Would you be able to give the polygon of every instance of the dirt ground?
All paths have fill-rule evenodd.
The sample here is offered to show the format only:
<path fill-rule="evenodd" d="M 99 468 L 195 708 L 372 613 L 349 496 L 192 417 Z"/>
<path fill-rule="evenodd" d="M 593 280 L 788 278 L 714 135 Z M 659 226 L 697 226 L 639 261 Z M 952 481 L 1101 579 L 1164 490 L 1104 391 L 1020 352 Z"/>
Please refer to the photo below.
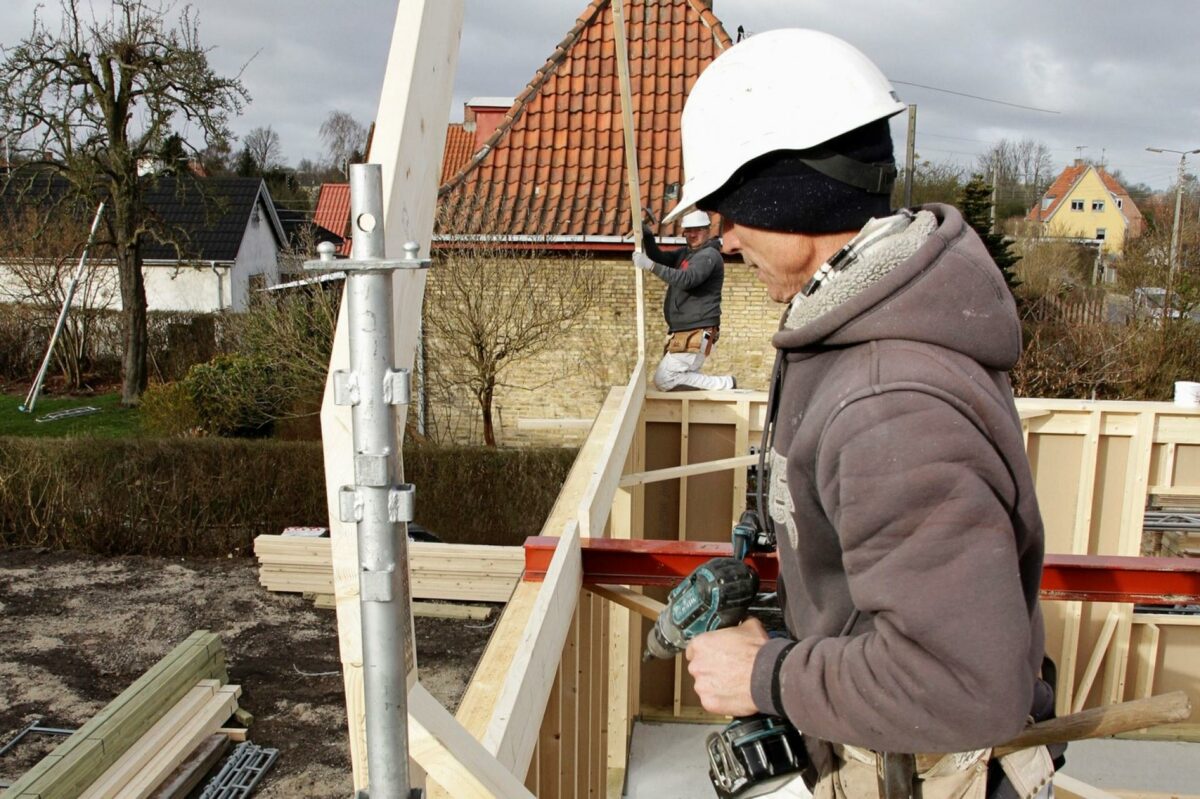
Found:
<path fill-rule="evenodd" d="M 253 559 L 187 560 L 132 557 L 108 558 L 25 549 L 0 553 L 0 747 L 36 718 L 42 726 L 76 729 L 85 722 L 196 628 L 218 633 L 224 644 L 230 681 L 243 687 L 239 704 L 255 717 L 248 736 L 256 744 L 279 749 L 280 755 L 255 794 L 266 799 L 344 797 L 353 794 L 334 611 L 318 609 L 298 595 L 269 593 L 257 583 L 257 564 Z M 496 605 L 485 622 L 416 619 L 417 652 L 422 684 L 449 709 L 454 711 L 500 611 Z M 62 740 L 51 735 L 30 735 L 0 758 L 0 781 L 12 782 Z"/>

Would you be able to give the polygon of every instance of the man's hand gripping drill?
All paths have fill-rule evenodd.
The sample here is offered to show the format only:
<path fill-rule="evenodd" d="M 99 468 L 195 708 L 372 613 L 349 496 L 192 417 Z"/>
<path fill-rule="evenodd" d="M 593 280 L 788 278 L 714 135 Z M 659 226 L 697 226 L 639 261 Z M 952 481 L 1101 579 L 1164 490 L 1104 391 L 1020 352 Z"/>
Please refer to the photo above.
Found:
<path fill-rule="evenodd" d="M 745 511 L 733 531 L 734 558 L 715 558 L 704 563 L 670 592 L 665 606 L 648 635 L 644 661 L 654 657 L 667 659 L 687 650 L 691 641 L 702 634 L 725 630 L 721 637 L 731 639 L 719 643 L 716 635 L 701 643 L 722 646 L 747 636 L 765 640 L 766 633 L 756 618 L 746 622 L 748 611 L 758 594 L 759 576 L 743 559 L 752 551 L 770 547 L 755 511 Z M 749 715 L 736 718 L 721 732 L 711 734 L 706 741 L 710 765 L 710 777 L 719 798 L 750 797 L 793 776 L 806 762 L 800 734 L 783 719 L 756 713 L 752 701 L 741 697 L 721 697 L 734 712 L 742 711 Z M 738 651 L 758 651 L 757 647 L 730 647 L 732 660 L 738 660 Z M 737 664 L 748 680 L 753 658 L 749 662 Z M 699 687 L 706 676 L 691 669 Z"/>

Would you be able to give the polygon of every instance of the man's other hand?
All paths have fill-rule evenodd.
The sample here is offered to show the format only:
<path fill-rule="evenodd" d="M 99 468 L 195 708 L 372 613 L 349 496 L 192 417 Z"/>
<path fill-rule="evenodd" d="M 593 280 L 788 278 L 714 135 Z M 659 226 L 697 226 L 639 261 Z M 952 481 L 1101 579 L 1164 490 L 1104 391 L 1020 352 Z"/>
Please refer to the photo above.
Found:
<path fill-rule="evenodd" d="M 641 251 L 633 251 L 632 261 L 634 266 L 639 269 L 647 271 L 651 271 L 654 265 L 654 261 Z"/>
<path fill-rule="evenodd" d="M 696 691 L 705 710 L 712 713 L 734 716 L 748 716 L 759 712 L 751 696 L 751 674 L 758 651 L 769 640 L 765 629 L 758 619 L 749 616 L 741 625 L 701 634 L 689 642 L 686 652 L 689 672 L 694 679 Z"/>

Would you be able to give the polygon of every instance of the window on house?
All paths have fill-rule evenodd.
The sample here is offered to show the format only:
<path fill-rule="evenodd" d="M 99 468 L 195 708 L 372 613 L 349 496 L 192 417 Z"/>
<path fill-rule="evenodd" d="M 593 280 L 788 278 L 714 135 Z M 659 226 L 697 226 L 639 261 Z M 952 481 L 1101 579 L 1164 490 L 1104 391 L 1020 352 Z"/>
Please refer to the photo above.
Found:
<path fill-rule="evenodd" d="M 1084 211 L 1084 200 L 1071 200 L 1071 211 Z"/>
<path fill-rule="evenodd" d="M 1123 209 L 1123 200 L 1119 198 L 1117 199 L 1116 200 L 1116 207 L 1119 209 Z"/>
<path fill-rule="evenodd" d="M 260 291 L 266 288 L 266 284 L 267 276 L 263 274 L 255 274 L 248 277 L 248 289 L 252 292 Z"/>
<path fill-rule="evenodd" d="M 1091 206 L 1092 212 L 1103 212 L 1105 207 L 1105 202 L 1102 200 L 1093 200 Z"/>
<path fill-rule="evenodd" d="M 1106 237 L 1106 228 L 1097 228 L 1096 231 L 1095 239 L 1100 240 L 1104 240 Z"/>

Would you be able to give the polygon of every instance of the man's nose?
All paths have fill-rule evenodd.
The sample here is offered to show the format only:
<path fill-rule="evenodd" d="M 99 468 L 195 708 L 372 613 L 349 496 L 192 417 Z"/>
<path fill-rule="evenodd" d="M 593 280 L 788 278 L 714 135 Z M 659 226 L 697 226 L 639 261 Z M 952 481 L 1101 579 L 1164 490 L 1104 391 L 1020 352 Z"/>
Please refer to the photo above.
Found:
<path fill-rule="evenodd" d="M 735 232 L 731 229 L 727 229 L 722 232 L 721 241 L 722 242 L 721 251 L 724 254 L 736 254 L 740 252 L 740 242 Z"/>

